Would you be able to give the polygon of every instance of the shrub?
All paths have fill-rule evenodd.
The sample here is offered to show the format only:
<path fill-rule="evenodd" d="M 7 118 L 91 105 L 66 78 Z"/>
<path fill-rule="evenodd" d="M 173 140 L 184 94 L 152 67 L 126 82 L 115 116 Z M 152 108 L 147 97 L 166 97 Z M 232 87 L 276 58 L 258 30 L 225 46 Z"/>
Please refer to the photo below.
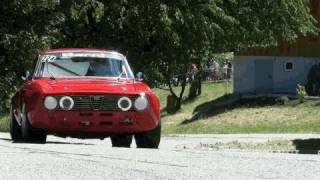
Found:
<path fill-rule="evenodd" d="M 307 94 L 305 87 L 300 85 L 301 84 L 296 85 L 298 86 L 297 89 L 297 94 L 301 103 L 302 102 L 304 101 L 304 98 Z"/>
<path fill-rule="evenodd" d="M 308 95 L 311 96 L 320 96 L 320 65 L 316 65 L 312 66 L 308 74 L 307 85 L 306 83 L 305 89 Z"/>

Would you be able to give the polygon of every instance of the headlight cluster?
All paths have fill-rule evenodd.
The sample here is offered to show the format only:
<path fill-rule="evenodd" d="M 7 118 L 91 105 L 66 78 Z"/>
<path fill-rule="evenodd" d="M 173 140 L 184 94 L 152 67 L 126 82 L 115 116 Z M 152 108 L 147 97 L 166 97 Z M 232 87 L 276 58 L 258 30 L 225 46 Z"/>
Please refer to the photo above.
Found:
<path fill-rule="evenodd" d="M 118 101 L 118 107 L 123 111 L 128 111 L 130 110 L 132 106 L 132 102 L 130 98 L 126 97 L 121 97 Z"/>
<path fill-rule="evenodd" d="M 47 108 L 49 110 L 53 110 L 57 108 L 58 103 L 56 98 L 51 96 L 47 96 L 44 101 L 44 105 L 46 109 Z"/>
<path fill-rule="evenodd" d="M 137 112 L 142 112 L 146 110 L 149 104 L 149 101 L 147 97 L 143 92 L 142 94 L 133 101 L 128 97 L 125 96 L 118 99 L 117 104 L 118 108 L 123 111 L 125 112 L 131 110 L 133 107 Z M 59 98 L 52 96 L 46 96 L 44 100 L 44 106 L 46 109 L 51 111 L 57 109 L 68 111 L 72 110 L 74 107 L 75 103 L 71 96 L 64 96 L 60 98 Z"/>
<path fill-rule="evenodd" d="M 71 97 L 67 96 L 62 97 L 58 102 L 57 98 L 56 98 L 52 96 L 47 96 L 44 101 L 44 105 L 46 109 L 50 110 L 54 110 L 59 107 L 58 106 L 63 110 L 69 111 L 70 110 L 74 107 L 74 101 Z"/>
<path fill-rule="evenodd" d="M 147 109 L 148 105 L 149 104 L 148 99 L 145 94 L 140 94 L 140 95 L 132 104 L 132 100 L 131 99 L 127 97 L 123 97 L 118 100 L 118 107 L 123 111 L 129 111 L 132 107 L 132 106 L 134 107 L 136 111 L 141 112 L 145 111 Z"/>
<path fill-rule="evenodd" d="M 71 110 L 74 106 L 74 101 L 71 97 L 67 96 L 65 96 L 61 98 L 59 102 L 60 108 L 67 111 Z"/>

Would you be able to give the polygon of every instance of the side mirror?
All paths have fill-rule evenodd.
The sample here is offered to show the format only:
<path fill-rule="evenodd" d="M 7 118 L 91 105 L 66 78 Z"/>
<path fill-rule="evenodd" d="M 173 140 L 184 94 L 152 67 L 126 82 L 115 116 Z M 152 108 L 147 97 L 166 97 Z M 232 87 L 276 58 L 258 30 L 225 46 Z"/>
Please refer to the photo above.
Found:
<path fill-rule="evenodd" d="M 31 74 L 30 71 L 26 70 L 28 71 L 24 71 L 26 72 L 24 73 L 23 74 L 21 77 L 23 81 L 31 80 L 32 76 L 31 78 Z"/>
<path fill-rule="evenodd" d="M 143 73 L 142 72 L 138 72 L 137 74 L 136 72 L 136 80 L 139 81 L 143 81 Z"/>

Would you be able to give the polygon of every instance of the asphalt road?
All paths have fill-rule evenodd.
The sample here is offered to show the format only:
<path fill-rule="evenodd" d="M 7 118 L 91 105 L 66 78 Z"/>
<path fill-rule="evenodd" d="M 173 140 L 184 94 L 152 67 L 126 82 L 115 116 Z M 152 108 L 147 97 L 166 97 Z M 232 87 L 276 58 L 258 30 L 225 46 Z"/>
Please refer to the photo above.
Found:
<path fill-rule="evenodd" d="M 212 142 L 223 142 L 235 140 L 250 141 L 263 141 L 270 139 L 320 138 L 320 136 L 314 135 L 196 135 L 172 137 L 164 137 L 161 142 L 160 149 L 155 150 L 145 149 L 137 149 L 133 147 L 129 149 L 121 148 L 112 148 L 109 138 L 103 141 L 95 140 L 62 139 L 51 136 L 48 139 L 48 143 L 43 145 L 35 144 L 19 144 L 11 142 L 8 134 L 0 133 L 0 158 L 1 162 L 0 171 L 0 179 L 4 180 L 8 179 L 13 180 L 27 180 L 46 179 L 63 180 L 72 179 L 79 180 L 86 179 L 90 180 L 99 179 L 206 179 L 214 180 L 219 179 L 243 179 L 247 180 L 254 179 L 320 179 L 320 155 L 305 155 L 276 153 L 256 152 L 232 151 L 215 151 L 202 148 L 198 144 Z"/>

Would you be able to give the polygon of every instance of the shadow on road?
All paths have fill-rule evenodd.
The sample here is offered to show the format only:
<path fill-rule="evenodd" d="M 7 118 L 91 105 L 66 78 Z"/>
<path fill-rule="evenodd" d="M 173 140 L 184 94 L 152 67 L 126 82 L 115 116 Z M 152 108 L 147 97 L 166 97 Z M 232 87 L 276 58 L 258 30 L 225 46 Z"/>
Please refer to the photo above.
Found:
<path fill-rule="evenodd" d="M 96 144 L 88 143 L 83 143 L 67 142 L 60 142 L 52 141 L 48 141 L 44 144 L 56 144 L 71 145 L 81 145 L 92 146 Z M 12 142 L 12 140 L 8 138 L 0 138 L 0 140 L 7 141 L 14 143 L 20 144 L 25 142 Z M 37 143 L 36 143 L 34 144 L 39 144 Z M 30 144 L 29 142 L 28 144 Z"/>
<path fill-rule="evenodd" d="M 86 145 L 91 146 L 95 144 L 87 143 L 75 143 L 61 142 L 48 141 L 48 142 L 45 143 L 48 144 L 59 144 L 74 145 Z"/>
<path fill-rule="evenodd" d="M 319 154 L 320 148 L 320 139 L 304 139 L 306 140 L 301 139 L 297 139 L 292 141 L 296 148 L 299 152 L 299 154 Z"/>

